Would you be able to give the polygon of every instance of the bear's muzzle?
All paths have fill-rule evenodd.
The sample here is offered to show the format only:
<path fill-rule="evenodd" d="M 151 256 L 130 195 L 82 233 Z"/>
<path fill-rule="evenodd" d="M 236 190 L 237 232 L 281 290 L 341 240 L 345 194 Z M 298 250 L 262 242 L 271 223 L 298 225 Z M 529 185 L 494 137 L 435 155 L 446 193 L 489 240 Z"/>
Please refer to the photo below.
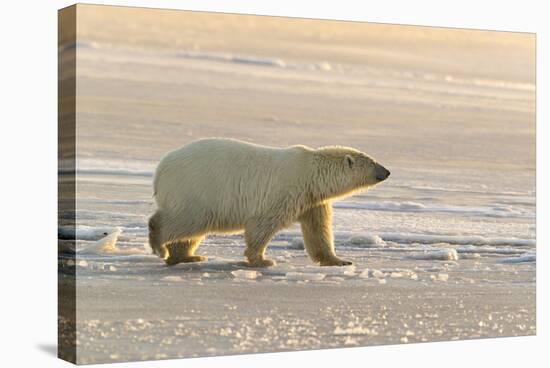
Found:
<path fill-rule="evenodd" d="M 389 177 L 390 173 L 391 172 L 381 165 L 377 164 L 376 169 L 376 180 L 380 182 L 385 180 Z"/>

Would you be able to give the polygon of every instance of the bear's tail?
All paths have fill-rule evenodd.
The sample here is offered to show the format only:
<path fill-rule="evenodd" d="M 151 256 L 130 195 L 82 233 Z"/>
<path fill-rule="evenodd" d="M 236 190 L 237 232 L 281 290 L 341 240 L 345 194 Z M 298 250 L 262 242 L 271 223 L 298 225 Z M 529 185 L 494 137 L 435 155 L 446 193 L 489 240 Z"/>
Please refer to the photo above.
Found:
<path fill-rule="evenodd" d="M 161 229 L 160 228 L 160 213 L 156 212 L 148 221 L 148 227 L 149 235 L 148 233 L 149 240 L 149 244 L 154 254 L 155 254 L 162 258 L 166 258 L 166 254 L 167 250 L 162 241 L 160 234 Z"/>

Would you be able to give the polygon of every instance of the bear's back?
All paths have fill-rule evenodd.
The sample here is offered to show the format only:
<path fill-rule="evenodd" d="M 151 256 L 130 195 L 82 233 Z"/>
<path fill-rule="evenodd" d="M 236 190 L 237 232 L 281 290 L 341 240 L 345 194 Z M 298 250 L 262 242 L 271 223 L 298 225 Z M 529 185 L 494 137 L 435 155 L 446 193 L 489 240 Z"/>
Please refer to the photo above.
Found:
<path fill-rule="evenodd" d="M 300 157 L 307 153 L 308 148 L 304 146 L 296 146 L 280 148 L 251 143 L 228 138 L 206 138 L 194 141 L 167 155 L 167 157 L 172 156 L 174 160 L 192 161 L 195 165 L 208 166 L 210 169 L 231 167 L 232 170 L 247 169 L 246 171 L 261 172 L 265 170 L 271 170 L 279 168 L 284 169 L 289 169 Z"/>
<path fill-rule="evenodd" d="M 273 198 L 277 198 L 290 187 L 296 187 L 300 179 L 307 170 L 307 162 L 310 149 L 303 146 L 296 146 L 284 148 L 277 148 L 225 138 L 208 138 L 194 141 L 166 155 L 158 166 L 155 176 L 155 192 L 158 205 L 165 206 L 178 202 L 183 198 L 202 203 L 210 207 L 215 207 L 214 201 L 228 202 L 239 201 L 245 203 L 270 202 Z"/>

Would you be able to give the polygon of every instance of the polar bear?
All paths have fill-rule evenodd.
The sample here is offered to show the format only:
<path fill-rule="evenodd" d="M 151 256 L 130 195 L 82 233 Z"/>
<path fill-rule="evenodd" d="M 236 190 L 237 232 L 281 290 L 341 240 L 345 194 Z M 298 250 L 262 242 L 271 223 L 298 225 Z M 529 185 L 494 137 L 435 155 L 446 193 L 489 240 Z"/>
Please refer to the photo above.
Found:
<path fill-rule="evenodd" d="M 332 201 L 368 188 L 388 178 L 390 172 L 364 153 L 349 147 L 332 146 L 315 149 L 301 145 L 279 148 L 249 143 L 233 139 L 217 138 L 208 138 L 194 141 L 164 156 L 157 167 L 154 178 L 154 196 L 158 208 L 149 221 L 149 243 L 154 253 L 163 259 L 168 266 L 183 262 L 202 262 L 207 258 L 194 253 L 207 234 L 244 232 L 246 247 L 244 254 L 250 267 L 265 267 L 274 265 L 273 261 L 264 257 L 269 240 L 280 230 L 296 222 L 300 223 L 306 252 L 313 261 L 324 266 L 340 266 L 353 264 L 336 256 L 334 247 L 332 229 Z"/>

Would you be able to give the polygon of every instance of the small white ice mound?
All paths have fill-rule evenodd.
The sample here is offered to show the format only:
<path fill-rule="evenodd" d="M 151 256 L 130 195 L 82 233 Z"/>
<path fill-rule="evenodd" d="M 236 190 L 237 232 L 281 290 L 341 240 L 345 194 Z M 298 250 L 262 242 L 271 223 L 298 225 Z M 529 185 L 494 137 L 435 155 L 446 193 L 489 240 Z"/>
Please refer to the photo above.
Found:
<path fill-rule="evenodd" d="M 178 276 L 166 276 L 161 279 L 161 280 L 171 282 L 179 282 L 183 281 L 182 277 Z"/>
<path fill-rule="evenodd" d="M 409 202 L 411 201 L 407 202 L 401 203 L 398 209 L 403 210 L 416 210 L 425 209 L 426 207 L 426 206 L 420 203 L 414 202 Z"/>
<path fill-rule="evenodd" d="M 253 280 L 259 277 L 261 274 L 260 272 L 253 270 L 234 270 L 236 271 L 231 271 L 231 273 L 235 279 L 244 279 Z"/>
<path fill-rule="evenodd" d="M 373 270 L 365 269 L 360 275 L 361 278 L 366 278 L 373 277 L 378 279 L 382 279 L 386 277 L 386 274 L 380 270 Z"/>
<path fill-rule="evenodd" d="M 373 277 L 378 278 L 385 278 L 385 273 L 379 270 L 374 270 L 369 274 Z"/>
<path fill-rule="evenodd" d="M 445 273 L 439 273 L 436 275 L 430 275 L 430 279 L 433 281 L 438 282 L 447 282 L 449 278 L 449 275 Z"/>
<path fill-rule="evenodd" d="M 78 261 L 77 265 L 80 267 L 84 267 L 82 268 L 88 267 L 88 262 L 85 260 L 80 260 L 81 261 Z"/>
<path fill-rule="evenodd" d="M 119 253 L 120 249 L 116 245 L 118 238 L 122 231 L 122 228 L 116 228 L 114 231 L 103 238 L 88 246 L 76 252 L 79 254 L 91 254 L 114 253 Z"/>
<path fill-rule="evenodd" d="M 370 275 L 369 269 L 366 269 L 362 271 L 358 276 L 360 278 L 367 279 L 371 276 Z"/>
<path fill-rule="evenodd" d="M 386 242 L 380 237 L 376 235 L 353 235 L 348 239 L 349 243 L 354 244 L 352 245 L 373 246 L 385 246 Z"/>
<path fill-rule="evenodd" d="M 450 261 L 454 261 L 458 260 L 458 254 L 455 249 L 440 249 L 442 250 L 428 251 L 423 253 L 415 254 L 408 257 L 410 258 L 420 260 L 433 260 Z"/>
<path fill-rule="evenodd" d="M 526 253 L 518 257 L 516 257 L 506 258 L 501 261 L 501 263 L 507 263 L 512 264 L 517 263 L 521 263 L 536 262 L 536 253 Z"/>
<path fill-rule="evenodd" d="M 324 279 L 326 275 L 322 273 L 317 273 L 297 272 L 287 272 L 286 274 L 286 278 L 287 280 L 298 281 L 320 281 Z"/>

